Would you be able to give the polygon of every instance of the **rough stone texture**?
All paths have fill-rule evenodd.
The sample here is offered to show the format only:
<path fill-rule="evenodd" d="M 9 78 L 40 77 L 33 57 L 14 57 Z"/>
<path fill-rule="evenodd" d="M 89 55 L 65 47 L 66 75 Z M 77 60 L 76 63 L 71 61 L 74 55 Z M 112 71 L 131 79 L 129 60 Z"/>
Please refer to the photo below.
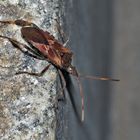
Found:
<path fill-rule="evenodd" d="M 14 74 L 19 71 L 31 71 L 38 72 L 42 70 L 48 63 L 44 61 L 37 60 L 33 58 L 26 56 L 18 50 L 13 47 L 8 41 L 4 39 L 0 39 L 0 140 L 32 140 L 45 140 L 43 139 L 51 140 L 55 139 L 56 119 L 56 114 L 55 112 L 57 100 L 56 99 L 56 71 L 53 66 L 47 71 L 43 77 L 35 77 L 27 75 L 21 75 L 15 76 Z M 63 9 L 61 5 L 62 1 L 58 0 L 11 0 L 4 0 L 0 2 L 0 20 L 9 19 L 21 19 L 29 20 L 33 22 L 45 30 L 46 29 L 52 33 L 53 35 L 57 36 L 57 32 L 56 23 L 54 19 L 60 19 L 63 11 L 59 9 Z M 25 43 L 20 34 L 20 28 L 14 25 L 6 25 L 0 24 L 0 34 L 16 38 L 19 42 Z"/>

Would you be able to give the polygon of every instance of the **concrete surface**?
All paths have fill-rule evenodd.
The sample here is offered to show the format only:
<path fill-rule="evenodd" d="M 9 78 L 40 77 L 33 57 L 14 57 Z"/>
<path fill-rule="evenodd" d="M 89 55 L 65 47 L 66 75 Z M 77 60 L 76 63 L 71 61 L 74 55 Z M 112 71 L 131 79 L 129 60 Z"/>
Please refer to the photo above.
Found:
<path fill-rule="evenodd" d="M 56 71 L 52 65 L 43 77 L 35 77 L 27 75 L 19 75 L 15 76 L 14 74 L 19 71 L 31 71 L 38 72 L 42 70 L 48 63 L 44 61 L 37 60 L 33 58 L 26 56 L 18 50 L 11 45 L 11 43 L 4 39 L 0 39 L 0 139 L 3 140 L 43 140 L 45 139 L 50 140 L 54 140 L 56 136 L 56 128 L 57 124 L 56 115 L 57 100 L 56 87 L 56 78 L 57 76 Z M 28 20 L 33 22 L 43 29 L 50 31 L 53 35 L 57 36 L 56 23 L 54 19 L 60 19 L 62 14 L 61 1 L 55 0 L 33 0 L 29 1 L 23 0 L 4 0 L 0 2 L 0 20 L 15 19 L 21 19 Z M 6 25 L 0 24 L 0 34 L 12 37 L 23 43 L 25 43 L 20 34 L 20 28 L 14 25 Z"/>

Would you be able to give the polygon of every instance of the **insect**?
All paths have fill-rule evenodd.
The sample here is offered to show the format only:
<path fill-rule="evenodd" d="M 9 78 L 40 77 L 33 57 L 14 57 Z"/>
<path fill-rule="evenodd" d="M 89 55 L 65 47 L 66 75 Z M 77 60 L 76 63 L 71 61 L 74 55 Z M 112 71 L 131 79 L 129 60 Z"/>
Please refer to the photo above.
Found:
<path fill-rule="evenodd" d="M 64 44 L 62 44 L 51 35 L 48 31 L 44 31 L 41 29 L 35 24 L 31 22 L 26 21 L 21 19 L 17 20 L 10 20 L 0 21 L 0 23 L 5 24 L 14 24 L 21 27 L 21 34 L 23 38 L 29 45 L 30 46 L 21 43 L 15 39 L 0 35 L 0 38 L 7 39 L 9 40 L 14 47 L 18 49 L 25 54 L 32 57 L 37 58 L 35 59 L 45 60 L 49 62 L 49 66 L 48 64 L 40 73 L 37 73 L 22 71 L 16 73 L 17 75 L 20 74 L 27 74 L 37 76 L 42 76 L 49 68 L 51 64 L 55 66 L 56 67 L 63 82 L 62 90 L 64 90 L 66 86 L 66 82 L 64 79 L 63 72 L 61 71 L 64 71 L 76 77 L 79 86 L 81 99 L 81 119 L 83 122 L 84 118 L 84 99 L 82 87 L 80 81 L 80 77 L 88 78 L 90 79 L 103 80 L 120 81 L 117 79 L 113 79 L 106 77 L 83 76 L 79 74 L 75 67 L 71 64 L 72 62 L 72 58 L 73 54 L 71 50 L 68 48 L 64 47 Z"/>

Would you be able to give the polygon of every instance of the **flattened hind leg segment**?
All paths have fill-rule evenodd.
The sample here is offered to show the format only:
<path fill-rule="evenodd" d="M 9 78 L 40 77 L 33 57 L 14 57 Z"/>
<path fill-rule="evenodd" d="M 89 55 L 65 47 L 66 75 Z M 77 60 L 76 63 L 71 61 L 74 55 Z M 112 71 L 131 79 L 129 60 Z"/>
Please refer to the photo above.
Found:
<path fill-rule="evenodd" d="M 38 26 L 31 22 L 25 20 L 19 19 L 17 20 L 8 20 L 0 21 L 0 23 L 5 24 L 14 24 L 18 26 L 25 27 L 27 26 L 32 27 L 37 27 L 38 29 Z"/>

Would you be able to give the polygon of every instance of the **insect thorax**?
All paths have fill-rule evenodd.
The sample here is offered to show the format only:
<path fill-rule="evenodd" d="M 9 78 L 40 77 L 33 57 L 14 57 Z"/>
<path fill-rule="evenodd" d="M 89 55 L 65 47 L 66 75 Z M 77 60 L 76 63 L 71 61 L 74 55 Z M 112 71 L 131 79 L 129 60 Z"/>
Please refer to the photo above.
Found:
<path fill-rule="evenodd" d="M 62 66 L 65 70 L 66 69 L 71 65 L 72 59 L 72 53 L 64 53 L 62 56 Z"/>

